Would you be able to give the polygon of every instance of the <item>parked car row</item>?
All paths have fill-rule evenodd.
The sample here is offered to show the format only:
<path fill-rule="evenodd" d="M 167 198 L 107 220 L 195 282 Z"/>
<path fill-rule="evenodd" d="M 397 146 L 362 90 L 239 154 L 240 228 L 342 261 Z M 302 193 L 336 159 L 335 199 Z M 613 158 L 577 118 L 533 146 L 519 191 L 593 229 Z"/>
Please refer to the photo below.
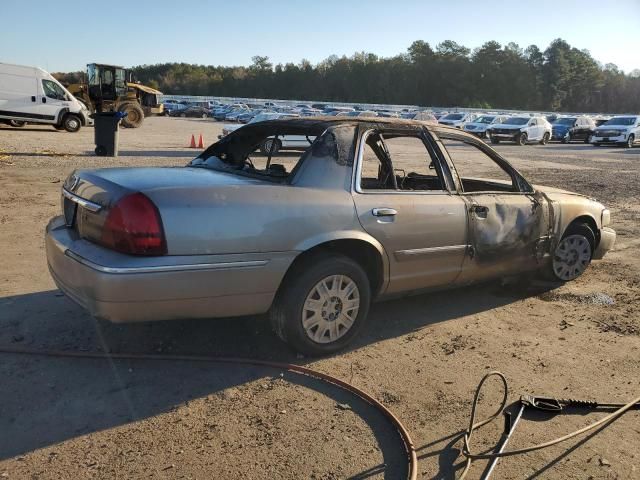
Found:
<path fill-rule="evenodd" d="M 611 144 L 623 145 L 630 148 L 640 141 L 640 116 L 629 115 L 610 118 L 599 116 L 576 115 L 572 116 L 532 114 L 509 115 L 504 113 L 488 113 L 432 111 L 404 109 L 400 111 L 389 109 L 368 110 L 363 108 L 314 104 L 279 105 L 273 102 L 265 102 L 260 104 L 236 103 L 224 104 L 214 101 L 191 103 L 168 100 L 165 104 L 165 110 L 169 116 L 206 118 L 211 117 L 218 121 L 235 122 L 239 124 L 253 123 L 255 119 L 262 120 L 295 116 L 302 117 L 313 116 L 401 118 L 454 127 L 489 141 L 493 144 L 507 141 L 522 145 L 537 143 L 544 145 L 551 141 L 566 143 L 577 141 L 596 145 Z M 237 129 L 225 124 L 223 131 L 223 136 Z"/>

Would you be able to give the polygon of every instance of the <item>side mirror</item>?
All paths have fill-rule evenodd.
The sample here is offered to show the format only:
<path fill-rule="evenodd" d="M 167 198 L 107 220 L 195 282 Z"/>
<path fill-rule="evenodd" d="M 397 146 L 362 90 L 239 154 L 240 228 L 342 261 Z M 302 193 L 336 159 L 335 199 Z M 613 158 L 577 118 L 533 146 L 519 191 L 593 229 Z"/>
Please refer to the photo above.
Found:
<path fill-rule="evenodd" d="M 433 162 L 434 161 L 431 161 L 428 167 L 431 170 L 435 170 L 435 166 Z"/>

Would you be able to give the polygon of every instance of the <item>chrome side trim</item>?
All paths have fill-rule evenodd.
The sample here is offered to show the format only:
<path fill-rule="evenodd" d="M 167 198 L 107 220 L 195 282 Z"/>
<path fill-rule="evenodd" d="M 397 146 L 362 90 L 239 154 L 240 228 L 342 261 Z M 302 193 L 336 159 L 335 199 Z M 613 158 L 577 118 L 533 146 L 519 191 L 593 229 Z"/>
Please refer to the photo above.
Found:
<path fill-rule="evenodd" d="M 72 201 L 80 205 L 90 211 L 95 213 L 102 209 L 102 206 L 93 202 L 91 202 L 76 195 L 70 192 L 64 188 L 62 188 L 62 192 L 63 196 Z"/>
<path fill-rule="evenodd" d="M 449 246 L 445 246 L 416 249 L 400 250 L 393 253 L 397 261 L 406 261 L 411 260 L 417 257 L 424 256 L 443 254 L 453 253 L 468 249 L 470 245 L 453 245 Z"/>
<path fill-rule="evenodd" d="M 65 255 L 92 269 L 103 273 L 112 274 L 131 274 L 152 273 L 205 270 L 218 270 L 242 268 L 259 267 L 265 266 L 270 261 L 266 260 L 243 261 L 212 263 L 186 264 L 172 265 L 164 265 L 137 267 L 109 267 L 97 264 L 67 249 Z"/>

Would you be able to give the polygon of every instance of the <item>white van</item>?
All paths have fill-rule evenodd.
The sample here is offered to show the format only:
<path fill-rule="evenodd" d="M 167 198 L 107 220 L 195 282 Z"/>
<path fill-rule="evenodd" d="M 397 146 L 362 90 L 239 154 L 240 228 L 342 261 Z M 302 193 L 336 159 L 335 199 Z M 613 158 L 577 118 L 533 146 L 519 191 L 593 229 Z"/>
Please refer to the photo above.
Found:
<path fill-rule="evenodd" d="M 76 132 L 87 123 L 88 113 L 85 106 L 71 94 L 54 78 L 41 68 L 0 63 L 0 121 L 15 126 L 21 126 L 25 123 L 49 124 L 60 130 L 64 129 L 69 132 Z"/>

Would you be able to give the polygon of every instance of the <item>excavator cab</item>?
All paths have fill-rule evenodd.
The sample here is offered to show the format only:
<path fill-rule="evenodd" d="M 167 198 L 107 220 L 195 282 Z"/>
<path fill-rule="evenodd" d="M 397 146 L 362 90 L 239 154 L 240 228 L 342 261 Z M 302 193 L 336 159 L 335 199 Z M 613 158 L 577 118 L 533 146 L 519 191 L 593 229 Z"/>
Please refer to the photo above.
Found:
<path fill-rule="evenodd" d="M 126 77 L 127 73 L 124 68 L 110 65 L 98 64 L 94 63 L 87 65 L 88 87 L 88 93 L 92 103 L 96 105 L 96 111 L 108 110 L 111 102 L 116 102 L 118 99 L 127 97 L 127 84 Z"/>

